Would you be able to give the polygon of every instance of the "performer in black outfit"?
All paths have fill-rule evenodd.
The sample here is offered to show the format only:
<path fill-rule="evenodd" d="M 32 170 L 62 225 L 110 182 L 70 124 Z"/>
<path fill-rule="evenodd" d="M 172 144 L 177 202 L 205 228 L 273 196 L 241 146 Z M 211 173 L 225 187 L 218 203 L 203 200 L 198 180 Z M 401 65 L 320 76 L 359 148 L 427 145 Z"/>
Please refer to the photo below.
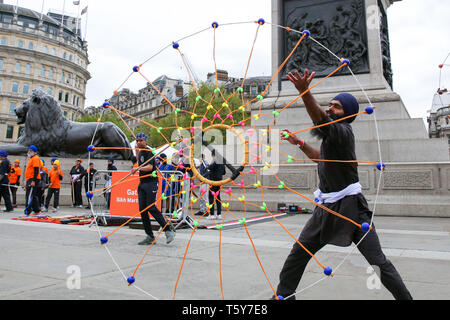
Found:
<path fill-rule="evenodd" d="M 96 177 L 97 170 L 94 167 L 94 163 L 90 162 L 92 163 L 89 163 L 89 168 L 85 171 L 84 176 L 84 186 L 86 194 L 94 189 L 94 177 Z M 87 201 L 88 205 L 87 204 L 86 209 L 90 209 L 89 198 Z M 97 175 L 97 179 L 99 178 Z"/>
<path fill-rule="evenodd" d="M 361 193 L 356 162 L 343 163 L 318 161 L 319 189 L 315 192 L 316 200 L 324 206 L 360 224 L 371 221 L 372 215 L 365 198 Z M 301 232 L 298 241 L 314 254 L 327 244 L 331 244 L 344 247 L 349 245 L 353 242 L 358 243 L 366 233 L 359 227 L 317 206 L 314 213 Z M 291 144 L 298 145 L 303 152 L 311 159 L 336 160 L 356 160 L 354 135 L 350 124 L 356 117 L 352 117 L 341 121 L 315 129 L 311 132 L 322 140 L 320 151 L 311 147 L 285 129 L 289 135 L 287 139 Z M 379 267 L 380 273 L 380 279 L 382 283 L 393 295 L 395 299 L 413 299 L 394 266 L 386 257 L 382 251 L 374 224 L 373 229 L 369 231 L 367 235 L 358 246 L 359 251 L 366 259 L 370 265 Z M 328 110 L 324 111 L 309 91 L 302 96 L 307 112 L 315 125 L 323 124 L 358 113 L 359 107 L 357 100 L 351 95 L 347 93 L 341 93 L 330 102 Z M 277 296 L 295 298 L 294 294 L 307 264 L 311 257 L 296 241 L 280 272 L 280 282 L 276 292 Z M 315 75 L 313 72 L 309 77 L 309 72 L 306 68 L 303 77 L 296 70 L 295 74 L 289 73 L 287 77 L 295 86 L 300 93 L 306 92 Z"/>
<path fill-rule="evenodd" d="M 225 167 L 223 161 L 219 161 L 216 156 L 216 152 L 214 148 L 212 151 L 212 163 L 208 166 L 207 170 L 209 173 L 209 179 L 213 181 L 220 181 L 223 179 L 223 175 L 225 175 Z M 210 215 L 206 218 L 211 218 L 214 214 L 214 209 L 216 203 L 217 207 L 217 214 L 214 219 L 221 219 L 221 209 L 222 207 L 220 195 L 220 186 L 210 186 L 209 195 L 209 204 L 212 205 L 210 211 Z M 212 192 L 219 192 L 216 198 L 216 202 Z"/>
<path fill-rule="evenodd" d="M 73 202 L 72 207 L 77 207 L 82 208 L 83 206 L 83 202 L 81 193 L 82 187 L 82 180 L 81 180 L 85 172 L 85 168 L 81 165 L 82 161 L 79 157 L 76 161 L 76 165 L 72 167 L 70 171 L 72 188 L 72 198 Z"/>
<path fill-rule="evenodd" d="M 0 201 L 2 197 L 3 198 L 5 202 L 5 208 L 2 212 L 9 212 L 13 211 L 13 207 L 11 202 L 9 190 L 9 180 L 8 175 L 11 169 L 11 167 L 10 162 L 7 157 L 7 153 L 5 150 L 1 150 L 0 153 L 1 164 L 0 165 Z"/>
<path fill-rule="evenodd" d="M 107 170 L 110 171 L 117 171 L 117 167 L 114 164 L 114 158 L 110 157 L 109 159 L 108 157 L 108 163 Z M 109 173 L 105 174 L 105 179 L 106 181 L 105 188 L 111 186 L 112 182 L 112 172 L 107 172 Z M 108 210 L 110 209 L 111 191 L 110 189 L 104 194 Z"/>
<path fill-rule="evenodd" d="M 171 225 L 166 226 L 167 223 L 164 217 L 156 206 L 158 187 L 158 177 L 149 176 L 141 179 L 138 188 L 138 193 L 139 209 L 141 212 L 141 216 L 147 237 L 143 241 L 139 242 L 139 245 L 150 245 L 155 239 L 153 232 L 149 215 L 150 214 L 154 217 L 161 227 L 165 227 L 166 243 L 169 243 L 173 241 L 175 237 L 175 233 Z M 140 177 L 148 175 L 157 169 L 156 161 L 153 152 L 147 147 L 147 136 L 143 133 L 136 134 L 136 148 L 140 149 L 137 153 L 137 157 L 139 166 L 146 164 L 139 169 L 134 167 L 130 173 L 135 174 L 138 170 Z M 144 211 L 149 205 L 153 205 L 151 207 Z"/>

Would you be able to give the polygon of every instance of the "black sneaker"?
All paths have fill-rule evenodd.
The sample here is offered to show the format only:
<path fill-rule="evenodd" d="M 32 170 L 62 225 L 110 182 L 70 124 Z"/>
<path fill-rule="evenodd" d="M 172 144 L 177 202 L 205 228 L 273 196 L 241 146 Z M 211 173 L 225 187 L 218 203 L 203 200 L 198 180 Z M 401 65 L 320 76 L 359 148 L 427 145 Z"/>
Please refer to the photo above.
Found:
<path fill-rule="evenodd" d="M 204 215 L 204 213 L 200 211 L 199 211 L 193 215 L 200 216 Z"/>
<path fill-rule="evenodd" d="M 154 242 L 155 238 L 153 237 L 147 236 L 146 239 L 145 239 L 142 241 L 137 244 L 139 245 L 150 245 Z"/>

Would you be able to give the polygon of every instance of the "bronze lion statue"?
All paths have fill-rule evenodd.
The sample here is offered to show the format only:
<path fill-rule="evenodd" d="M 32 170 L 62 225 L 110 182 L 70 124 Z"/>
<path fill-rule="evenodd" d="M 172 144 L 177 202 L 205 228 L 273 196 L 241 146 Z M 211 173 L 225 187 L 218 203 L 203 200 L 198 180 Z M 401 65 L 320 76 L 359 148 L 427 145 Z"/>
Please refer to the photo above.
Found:
<path fill-rule="evenodd" d="M 87 158 L 88 154 L 88 146 L 92 145 L 96 147 L 116 147 L 119 149 L 107 150 L 101 150 L 95 149 L 91 154 L 91 158 L 111 158 L 127 160 L 131 158 L 132 154 L 131 150 L 125 148 L 131 148 L 129 141 L 121 129 L 111 122 L 100 123 L 94 122 L 83 123 L 70 121 L 63 116 L 60 105 L 53 97 L 46 95 L 43 91 L 38 89 L 33 91 L 31 96 L 20 106 L 15 109 L 18 124 L 25 124 L 24 130 L 15 144 L 6 145 L 0 146 L 0 150 L 5 150 L 12 155 L 26 155 L 29 145 L 35 145 L 39 150 L 40 156 L 69 158 L 80 157 Z"/>

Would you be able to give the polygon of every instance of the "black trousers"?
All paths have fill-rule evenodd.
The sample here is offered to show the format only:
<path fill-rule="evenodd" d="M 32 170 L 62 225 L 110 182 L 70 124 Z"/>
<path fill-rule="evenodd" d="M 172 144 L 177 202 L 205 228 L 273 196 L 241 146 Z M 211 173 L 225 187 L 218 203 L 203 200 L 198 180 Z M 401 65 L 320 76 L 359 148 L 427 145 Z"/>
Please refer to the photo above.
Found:
<path fill-rule="evenodd" d="M 139 184 L 138 191 L 139 209 L 141 212 L 141 216 L 145 231 L 148 236 L 154 237 L 150 219 L 149 214 L 153 216 L 162 228 L 166 227 L 167 222 L 164 217 L 161 213 L 156 206 L 156 202 L 158 187 L 158 181 L 153 181 L 149 182 L 142 182 Z M 166 231 L 172 229 L 168 225 L 164 230 Z M 143 210 L 153 203 L 152 207 L 144 211 Z"/>
<path fill-rule="evenodd" d="M 0 185 L 0 202 L 2 197 L 3 198 L 5 202 L 5 206 L 7 211 L 13 210 L 12 204 L 11 202 L 9 190 L 9 186 Z M 4 183 L 7 184 L 8 184 L 8 182 Z"/>
<path fill-rule="evenodd" d="M 80 181 L 76 181 L 78 182 L 73 182 L 73 191 L 72 189 L 73 195 L 72 193 L 73 201 L 73 205 L 78 206 L 83 205 L 82 194 L 81 195 L 82 189 L 82 182 Z"/>
<path fill-rule="evenodd" d="M 41 188 L 38 188 L 38 193 L 39 205 L 41 208 L 44 204 L 45 194 L 45 189 Z"/>
<path fill-rule="evenodd" d="M 18 188 L 12 186 L 8 187 L 10 188 L 12 199 L 12 204 L 15 205 L 16 205 L 17 201 L 17 196 L 16 198 Z"/>
<path fill-rule="evenodd" d="M 214 200 L 215 200 L 213 195 L 210 191 L 217 192 L 220 190 L 220 186 L 211 186 L 209 192 L 209 204 L 212 205 L 210 212 L 211 215 L 214 215 L 214 208 L 216 203 L 217 207 L 217 215 L 221 215 L 221 210 L 222 206 L 221 204 L 220 191 L 216 199 L 215 204 L 214 205 Z"/>
<path fill-rule="evenodd" d="M 380 244 L 374 225 L 373 228 L 359 245 L 358 249 L 370 265 L 379 267 L 380 273 L 380 278 L 381 282 L 393 295 L 396 300 L 411 300 L 412 296 L 405 286 L 401 277 L 391 262 L 386 257 L 383 253 Z M 286 260 L 280 274 L 280 282 L 277 289 L 277 294 L 285 297 L 289 296 L 295 292 L 297 288 L 307 264 L 312 257 L 296 242 Z M 299 242 L 303 244 L 313 255 L 327 244 L 319 242 L 319 236 L 306 238 L 302 233 L 299 238 Z M 353 242 L 357 244 L 366 233 L 361 230 L 355 232 Z"/>
<path fill-rule="evenodd" d="M 54 196 L 54 203 L 53 207 L 56 208 L 58 208 L 59 204 L 59 199 L 60 189 L 53 188 L 49 188 L 45 202 L 45 207 L 48 208 L 51 200 L 52 196 Z"/>
<path fill-rule="evenodd" d="M 36 182 L 35 188 L 30 186 L 30 181 L 27 181 L 26 186 L 26 205 L 25 203 L 26 210 L 26 214 L 30 214 L 32 212 L 39 213 L 41 212 L 39 202 L 39 189 L 36 185 L 40 184 L 38 183 L 40 182 Z M 30 192 L 32 196 L 32 201 L 30 205 L 31 206 L 28 206 L 30 199 Z"/>

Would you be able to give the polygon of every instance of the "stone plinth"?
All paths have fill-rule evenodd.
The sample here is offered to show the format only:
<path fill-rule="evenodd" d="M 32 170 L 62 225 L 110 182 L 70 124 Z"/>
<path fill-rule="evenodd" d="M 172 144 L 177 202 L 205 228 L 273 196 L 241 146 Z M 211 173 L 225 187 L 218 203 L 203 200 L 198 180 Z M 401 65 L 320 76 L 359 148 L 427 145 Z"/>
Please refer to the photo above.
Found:
<path fill-rule="evenodd" d="M 272 0 L 272 23 L 289 27 L 284 20 L 294 21 L 286 8 L 300 12 L 299 19 L 308 19 L 309 9 L 314 10 L 314 6 L 336 6 L 336 15 L 339 15 L 339 6 L 347 6 L 352 3 L 365 5 L 366 45 L 368 57 L 368 70 L 357 74 L 356 79 L 350 74 L 338 74 L 325 80 L 311 91 L 322 108 L 327 108 L 330 101 L 340 92 L 348 92 L 354 95 L 360 104 L 360 111 L 370 104 L 376 108 L 373 115 L 360 115 L 352 125 L 355 134 L 357 160 L 377 162 L 381 159 L 389 168 L 384 172 L 376 207 L 377 214 L 388 215 L 438 216 L 450 216 L 450 192 L 449 177 L 450 159 L 446 140 L 429 139 L 423 120 L 411 118 L 399 95 L 391 89 L 389 46 L 386 19 L 386 11 L 393 1 L 381 0 L 310 1 L 306 0 Z M 284 70 L 273 83 L 268 94 L 262 102 L 257 102 L 252 105 L 252 128 L 257 129 L 259 135 L 250 139 L 250 149 L 254 141 L 262 143 L 251 152 L 263 158 L 253 166 L 260 167 L 268 158 L 271 164 L 285 162 L 279 168 L 277 175 L 295 190 L 310 197 L 317 187 L 317 176 L 316 165 L 310 162 L 286 164 L 287 154 L 299 159 L 307 157 L 298 149 L 285 142 L 279 143 L 279 131 L 286 128 L 294 132 L 309 129 L 312 125 L 301 98 L 281 112 L 278 118 L 274 118 L 271 111 L 279 111 L 294 100 L 299 93 L 283 75 L 289 70 Z M 312 208 L 315 206 L 303 198 L 285 190 L 271 189 L 264 193 L 264 199 L 270 210 L 275 210 L 278 202 L 302 205 Z M 373 206 L 378 187 L 378 172 L 374 165 L 359 165 L 359 174 L 364 193 Z M 274 27 L 272 33 L 272 72 L 274 75 L 286 55 L 285 43 L 287 31 Z M 320 144 L 307 130 L 297 135 L 318 149 Z M 277 186 L 277 181 L 270 173 L 261 177 L 263 185 Z M 249 201 L 261 201 L 259 190 L 249 189 L 247 194 Z M 271 146 L 275 150 L 266 157 L 265 145 Z M 270 129 L 272 134 L 263 137 L 259 131 Z M 241 204 L 233 201 L 232 207 L 239 209 Z M 317 30 L 311 32 L 312 37 L 318 37 Z M 323 76 L 315 79 L 311 85 L 323 79 Z M 336 62 L 336 69 L 339 65 L 339 59 L 332 57 Z M 305 39 L 301 46 L 312 39 Z M 233 146 L 228 146 L 226 150 L 232 150 Z M 259 119 L 255 121 L 255 115 L 259 115 Z"/>

